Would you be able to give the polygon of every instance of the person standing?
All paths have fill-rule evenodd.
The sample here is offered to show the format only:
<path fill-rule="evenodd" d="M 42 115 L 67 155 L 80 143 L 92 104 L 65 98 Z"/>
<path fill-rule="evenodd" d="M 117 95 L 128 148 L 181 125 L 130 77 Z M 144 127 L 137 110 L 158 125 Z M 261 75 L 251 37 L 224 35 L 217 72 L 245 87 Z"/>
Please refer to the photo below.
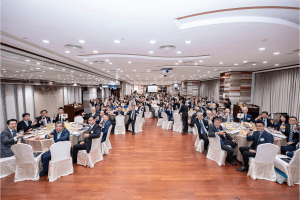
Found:
<path fill-rule="evenodd" d="M 179 113 L 182 113 L 183 129 L 183 130 L 182 134 L 184 134 L 188 132 L 188 113 L 189 109 L 188 108 L 185 104 L 185 100 L 183 100 L 179 110 Z"/>

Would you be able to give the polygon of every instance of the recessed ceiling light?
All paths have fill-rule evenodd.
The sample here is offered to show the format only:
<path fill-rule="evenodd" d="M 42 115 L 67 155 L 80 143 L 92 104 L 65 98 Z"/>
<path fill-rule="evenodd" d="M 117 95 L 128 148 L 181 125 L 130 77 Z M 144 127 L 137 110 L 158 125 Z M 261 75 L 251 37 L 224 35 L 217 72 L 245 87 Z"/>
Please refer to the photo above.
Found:
<path fill-rule="evenodd" d="M 185 41 L 186 44 L 190 44 L 192 42 L 190 41 Z"/>
<path fill-rule="evenodd" d="M 123 72 L 122 70 L 121 72 Z"/>
<path fill-rule="evenodd" d="M 238 65 L 238 63 L 233 64 L 236 65 Z"/>
<path fill-rule="evenodd" d="M 49 41 L 47 40 L 43 40 L 44 43 L 49 43 Z"/>
<path fill-rule="evenodd" d="M 132 61 L 128 61 L 129 65 L 131 62 Z"/>
<path fill-rule="evenodd" d="M 231 71 L 231 69 L 228 70 Z"/>
<path fill-rule="evenodd" d="M 22 74 L 21 76 L 23 76 Z"/>
<path fill-rule="evenodd" d="M 41 68 L 37 68 L 35 69 L 39 69 Z"/>
<path fill-rule="evenodd" d="M 210 71 L 207 71 L 207 73 L 210 73 Z"/>
<path fill-rule="evenodd" d="M 104 61 L 109 62 L 109 60 L 107 59 Z"/>
<path fill-rule="evenodd" d="M 70 53 L 70 51 L 65 51 L 65 53 Z"/>
<path fill-rule="evenodd" d="M 137 70 L 132 70 L 135 71 Z"/>
<path fill-rule="evenodd" d="M 177 61 L 180 62 L 182 62 L 182 60 Z"/>
<path fill-rule="evenodd" d="M 105 70 L 104 68 L 103 70 Z"/>
<path fill-rule="evenodd" d="M 15 71 L 18 72 L 20 71 Z"/>
<path fill-rule="evenodd" d="M 85 43 L 85 41 L 83 40 L 79 40 L 79 43 Z"/>
<path fill-rule="evenodd" d="M 256 64 L 255 63 L 251 64 L 255 66 Z"/>
<path fill-rule="evenodd" d="M 223 64 L 223 62 L 219 62 L 219 64 Z"/>
<path fill-rule="evenodd" d="M 150 40 L 150 43 L 153 44 L 155 43 L 155 40 Z"/>
<path fill-rule="evenodd" d="M 279 66 L 279 64 L 275 64 L 275 66 Z"/>
<path fill-rule="evenodd" d="M 54 69 L 52 68 L 48 68 L 52 70 Z"/>
<path fill-rule="evenodd" d="M 83 60 L 86 62 L 88 60 Z"/>
<path fill-rule="evenodd" d="M 93 64 L 93 62 L 89 62 L 89 64 Z"/>
<path fill-rule="evenodd" d="M 177 51 L 177 54 L 181 54 L 181 51 Z"/>
<path fill-rule="evenodd" d="M 267 61 L 262 62 L 265 63 L 267 63 Z"/>
<path fill-rule="evenodd" d="M 265 48 L 263 47 L 261 48 L 258 49 L 260 50 L 265 50 Z"/>
<path fill-rule="evenodd" d="M 217 69 L 214 69 L 214 71 L 217 71 Z"/>
<path fill-rule="evenodd" d="M 98 53 L 98 51 L 94 50 L 93 53 Z"/>
<path fill-rule="evenodd" d="M 154 53 L 152 52 L 154 51 L 149 51 L 150 54 Z"/>
<path fill-rule="evenodd" d="M 23 70 L 21 71 L 25 71 L 27 70 Z"/>
<path fill-rule="evenodd" d="M 120 43 L 120 40 L 114 40 L 115 43 Z"/>
<path fill-rule="evenodd" d="M 247 61 L 243 61 L 243 63 L 247 63 Z"/>
<path fill-rule="evenodd" d="M 111 64 L 112 64 L 112 62 L 108 63 Z"/>
<path fill-rule="evenodd" d="M 66 69 L 65 68 L 61 69 L 65 71 Z"/>
<path fill-rule="evenodd" d="M 25 60 L 26 62 L 30 62 L 30 60 Z"/>
<path fill-rule="evenodd" d="M 280 52 L 275 52 L 274 55 L 276 55 L 280 54 Z"/>
<path fill-rule="evenodd" d="M 194 63 L 194 65 L 197 65 L 199 63 Z"/>

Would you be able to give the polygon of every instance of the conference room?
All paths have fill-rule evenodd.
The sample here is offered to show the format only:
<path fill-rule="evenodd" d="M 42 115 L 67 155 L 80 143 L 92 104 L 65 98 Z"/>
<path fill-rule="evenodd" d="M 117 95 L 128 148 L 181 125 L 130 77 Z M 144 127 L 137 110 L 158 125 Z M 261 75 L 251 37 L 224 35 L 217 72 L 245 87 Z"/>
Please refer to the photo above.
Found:
<path fill-rule="evenodd" d="M 299 199 L 300 169 L 300 128 L 299 1 L 294 0 L 284 1 L 220 1 L 170 1 L 151 1 L 43 0 L 2 0 L 1 5 L 1 83 L 0 113 L 1 151 L 0 165 L 1 177 L 1 199 L 12 199 L 192 199 Z"/>

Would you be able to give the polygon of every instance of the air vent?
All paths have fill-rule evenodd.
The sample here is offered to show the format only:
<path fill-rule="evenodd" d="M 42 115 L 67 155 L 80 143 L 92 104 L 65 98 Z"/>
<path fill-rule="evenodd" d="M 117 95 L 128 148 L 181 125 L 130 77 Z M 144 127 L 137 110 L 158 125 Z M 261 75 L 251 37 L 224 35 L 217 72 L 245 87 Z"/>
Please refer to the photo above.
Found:
<path fill-rule="evenodd" d="M 105 63 L 103 62 L 105 61 L 94 61 L 94 63 L 101 64 Z"/>
<path fill-rule="evenodd" d="M 192 61 L 184 61 L 183 64 L 191 64 L 195 62 Z"/>
<path fill-rule="evenodd" d="M 174 50 L 176 47 L 173 45 L 163 45 L 158 48 L 163 51 L 167 51 Z"/>
<path fill-rule="evenodd" d="M 84 48 L 78 45 L 71 44 L 67 44 L 63 46 L 69 49 L 76 50 L 81 50 Z"/>

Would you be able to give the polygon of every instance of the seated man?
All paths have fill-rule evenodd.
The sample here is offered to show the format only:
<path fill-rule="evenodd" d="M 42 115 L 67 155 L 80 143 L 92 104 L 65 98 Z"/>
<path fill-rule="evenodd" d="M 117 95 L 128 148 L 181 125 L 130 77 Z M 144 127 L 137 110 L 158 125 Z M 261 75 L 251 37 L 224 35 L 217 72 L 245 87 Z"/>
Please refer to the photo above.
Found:
<path fill-rule="evenodd" d="M 197 113 L 201 111 L 200 110 L 199 107 L 195 107 L 195 111 L 197 111 L 192 115 L 191 120 L 188 120 L 188 124 L 189 123 L 188 125 L 191 127 L 194 127 L 194 121 L 197 117 Z"/>
<path fill-rule="evenodd" d="M 11 119 L 7 121 L 7 126 L 1 133 L 1 158 L 3 158 L 13 156 L 13 152 L 11 150 L 11 146 L 15 144 L 20 143 L 22 139 L 22 134 L 16 132 L 18 131 L 16 130 L 17 124 L 17 120 L 15 119 Z"/>
<path fill-rule="evenodd" d="M 294 152 L 299 149 L 300 149 L 300 138 L 299 138 L 293 142 L 296 142 L 296 144 L 289 144 L 286 146 L 282 146 L 281 149 L 282 154 L 284 154 L 291 158 L 294 156 Z"/>
<path fill-rule="evenodd" d="M 106 136 L 107 138 L 108 131 L 111 125 L 111 120 L 110 122 L 109 117 L 108 115 L 104 115 L 103 118 L 104 121 L 103 124 L 100 124 L 101 130 L 102 133 L 103 131 L 103 136 L 101 140 L 101 144 L 102 143 L 106 141 Z"/>
<path fill-rule="evenodd" d="M 35 128 L 40 126 L 34 121 L 35 122 L 30 121 L 30 114 L 28 113 L 24 113 L 22 116 L 23 120 L 18 123 L 17 128 L 18 133 L 21 129 L 22 130 L 25 132 L 23 133 L 31 131 L 34 127 Z"/>
<path fill-rule="evenodd" d="M 285 155 L 287 152 L 291 152 L 289 154 L 290 156 L 294 154 L 292 152 L 297 150 L 297 145 L 299 142 L 299 127 L 297 127 L 297 118 L 293 116 L 292 116 L 290 117 L 289 118 L 289 123 L 286 128 L 286 132 L 284 132 L 287 138 L 287 146 L 282 146 L 281 149 L 281 153 Z"/>
<path fill-rule="evenodd" d="M 173 114 L 172 105 L 170 104 L 169 103 L 168 108 L 169 109 L 165 110 L 165 114 L 166 113 L 168 117 L 168 121 L 174 121 Z"/>
<path fill-rule="evenodd" d="M 214 125 L 210 126 L 208 132 L 209 132 L 208 137 L 215 137 L 219 136 L 222 150 L 227 151 L 227 156 L 226 161 L 231 164 L 234 165 L 236 165 L 235 161 L 234 163 L 233 161 L 233 157 L 234 149 L 237 145 L 235 140 L 234 140 L 224 131 L 223 130 L 222 126 L 220 126 L 221 123 L 221 119 L 219 118 L 215 118 L 214 121 Z"/>
<path fill-rule="evenodd" d="M 132 127 L 132 135 L 136 134 L 135 133 L 135 123 L 138 112 L 138 111 L 135 110 L 135 106 L 133 105 L 131 106 L 131 110 L 126 114 L 129 115 L 129 119 L 126 123 L 125 125 L 126 129 L 126 131 L 128 131 L 128 127 L 130 123 Z"/>
<path fill-rule="evenodd" d="M 124 111 L 123 113 L 122 108 L 120 105 L 114 113 L 117 117 L 118 116 L 120 115 L 124 116 Z"/>
<path fill-rule="evenodd" d="M 47 110 L 43 110 L 41 111 L 40 112 L 41 116 L 37 117 L 36 119 L 38 126 L 47 126 L 47 124 L 51 123 L 51 121 L 50 117 L 47 116 L 47 112 L 48 114 Z"/>
<path fill-rule="evenodd" d="M 58 113 L 54 115 L 54 117 L 52 121 L 54 122 L 52 123 L 55 123 L 59 121 L 65 122 L 66 120 L 67 119 L 63 117 L 64 112 L 64 108 L 63 107 L 59 107 L 58 109 Z"/>
<path fill-rule="evenodd" d="M 166 104 L 163 103 L 161 107 L 159 109 L 158 114 L 158 118 L 162 118 L 162 113 L 166 111 L 164 110 L 168 109 L 166 108 Z"/>
<path fill-rule="evenodd" d="M 247 107 L 243 107 L 242 110 L 242 111 L 244 115 L 244 117 L 239 119 L 240 124 L 242 122 L 248 122 L 248 123 L 253 121 L 252 116 L 251 114 L 248 114 L 248 108 Z M 238 119 L 237 116 L 236 119 Z"/>
<path fill-rule="evenodd" d="M 78 151 L 81 150 L 86 150 L 87 153 L 89 153 L 91 149 L 92 141 L 93 138 L 99 138 L 101 133 L 101 127 L 96 123 L 96 119 L 94 116 L 90 116 L 88 119 L 88 123 L 90 126 L 88 132 L 84 133 L 84 140 L 79 142 L 79 143 L 74 145 L 73 148 L 73 163 L 77 163 L 77 159 Z M 108 120 L 108 117 L 107 118 Z"/>
<path fill-rule="evenodd" d="M 83 119 L 87 121 L 87 119 L 91 116 L 95 116 L 96 119 L 99 115 L 100 114 L 96 112 L 96 108 L 95 107 L 91 107 L 91 113 L 90 113 L 86 115 L 83 111 L 82 115 L 84 116 Z"/>
<path fill-rule="evenodd" d="M 206 117 L 203 118 L 207 121 L 208 121 L 209 126 L 212 125 L 213 125 L 213 121 L 214 117 L 212 116 L 212 112 L 210 110 L 206 110 L 206 111 L 203 115 L 203 117 L 206 112 Z"/>
<path fill-rule="evenodd" d="M 209 128 L 208 123 L 207 121 L 203 119 L 203 114 L 199 112 L 197 113 L 197 117 L 198 118 L 194 119 L 194 122 L 197 127 L 200 140 L 203 139 L 204 141 L 204 152 L 205 156 L 207 154 L 207 150 L 209 142 L 209 140 L 207 136 L 208 131 L 206 130 Z"/>
<path fill-rule="evenodd" d="M 258 145 L 268 143 L 274 144 L 274 140 L 273 135 L 264 130 L 265 126 L 264 122 L 260 120 L 256 120 L 255 124 L 257 131 L 254 131 L 252 135 L 249 135 L 253 132 L 249 130 L 248 131 L 247 136 L 247 140 L 249 141 L 253 141 L 252 145 L 249 147 L 240 147 L 239 149 L 243 157 L 244 165 L 241 167 L 236 170 L 241 172 L 246 171 L 248 171 L 249 166 L 248 161 L 249 163 L 249 157 L 255 157 Z"/>
<path fill-rule="evenodd" d="M 64 123 L 62 122 L 56 122 L 55 127 L 55 129 L 50 133 L 45 136 L 46 140 L 47 139 L 53 138 L 54 142 L 55 143 L 61 141 L 69 141 L 69 137 L 70 133 L 64 126 Z M 45 176 L 48 174 L 48 170 L 49 162 L 51 159 L 51 155 L 50 150 L 49 150 L 42 154 L 41 159 L 41 160 L 43 164 L 43 169 L 40 173 L 40 176 Z"/>
<path fill-rule="evenodd" d="M 155 118 L 155 111 L 154 107 L 153 109 L 151 105 L 152 103 L 151 99 L 148 104 L 145 105 L 149 107 L 149 112 L 153 112 L 152 113 L 153 118 Z"/>
<path fill-rule="evenodd" d="M 226 108 L 225 107 L 224 112 L 221 116 L 222 122 L 233 122 L 233 116 L 234 115 L 230 114 L 230 109 L 228 108 Z"/>
<path fill-rule="evenodd" d="M 267 111 L 263 111 L 260 117 L 259 115 L 255 120 L 255 122 L 259 120 L 261 120 L 264 124 L 265 127 L 274 127 L 274 125 L 272 121 L 268 118 L 268 113 Z"/>

